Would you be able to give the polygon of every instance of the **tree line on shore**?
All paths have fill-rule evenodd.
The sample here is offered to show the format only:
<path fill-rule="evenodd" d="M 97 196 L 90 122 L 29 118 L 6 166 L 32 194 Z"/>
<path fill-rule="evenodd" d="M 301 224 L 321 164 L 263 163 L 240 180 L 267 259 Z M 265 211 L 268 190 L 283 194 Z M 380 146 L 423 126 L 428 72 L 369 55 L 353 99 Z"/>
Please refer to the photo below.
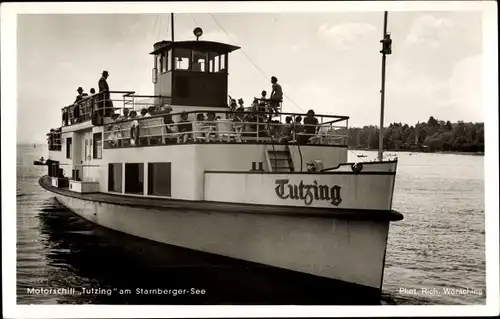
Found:
<path fill-rule="evenodd" d="M 414 126 L 400 123 L 392 123 L 387 127 L 384 128 L 383 137 L 384 150 L 400 150 L 419 151 L 436 152 L 441 151 L 448 152 L 484 152 L 484 123 L 476 123 L 459 121 L 456 123 L 438 120 L 431 116 L 427 122 L 418 123 Z M 350 148 L 359 149 L 378 149 L 379 145 L 379 129 L 375 126 L 365 126 L 362 128 L 348 128 L 348 144 Z"/>

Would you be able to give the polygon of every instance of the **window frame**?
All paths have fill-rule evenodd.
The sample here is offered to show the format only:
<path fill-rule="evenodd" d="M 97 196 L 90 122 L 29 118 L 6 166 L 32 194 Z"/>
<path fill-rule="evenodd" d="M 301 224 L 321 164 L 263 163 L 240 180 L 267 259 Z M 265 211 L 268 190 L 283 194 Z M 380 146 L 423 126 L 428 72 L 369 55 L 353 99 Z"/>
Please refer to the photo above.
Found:
<path fill-rule="evenodd" d="M 138 195 L 144 195 L 145 172 L 145 167 L 144 163 L 140 162 L 126 162 L 128 163 L 124 163 L 124 171 L 123 176 L 125 184 L 124 186 L 123 193 L 127 194 Z M 132 165 L 138 165 L 139 167 L 139 172 L 141 172 L 141 168 L 140 168 L 142 165 L 142 178 L 140 173 L 139 175 L 139 183 L 142 183 L 142 187 L 140 191 L 141 192 L 131 192 L 131 191 L 127 189 L 127 166 L 131 166 Z"/>
<path fill-rule="evenodd" d="M 124 175 L 123 172 L 123 163 L 108 163 L 108 192 L 123 193 L 123 187 L 122 189 Z M 120 180 L 118 184 L 116 185 L 115 185 L 114 180 L 113 176 L 111 176 L 114 171 L 112 167 L 115 165 L 119 165 L 120 176 Z M 112 189 L 111 186 L 111 181 L 113 181 L 113 186 L 118 186 L 118 190 Z"/>
<path fill-rule="evenodd" d="M 103 143 L 103 133 L 101 132 L 97 132 L 99 133 L 93 133 L 92 138 L 92 158 L 95 159 L 102 159 Z M 96 136 L 100 136 L 100 139 L 96 139 Z M 100 148 L 99 146 L 97 142 L 100 142 Z"/>
<path fill-rule="evenodd" d="M 66 159 L 72 159 L 72 149 L 73 151 L 72 144 L 72 137 L 67 137 L 65 138 L 66 144 L 65 142 L 66 148 Z"/>
<path fill-rule="evenodd" d="M 172 163 L 170 162 L 149 162 L 148 165 L 148 182 L 147 195 L 165 197 L 172 197 Z M 154 175 L 153 177 L 154 168 L 153 170 L 154 165 L 159 165 L 168 165 L 168 192 L 169 193 L 165 194 L 154 193 L 153 181 Z"/>

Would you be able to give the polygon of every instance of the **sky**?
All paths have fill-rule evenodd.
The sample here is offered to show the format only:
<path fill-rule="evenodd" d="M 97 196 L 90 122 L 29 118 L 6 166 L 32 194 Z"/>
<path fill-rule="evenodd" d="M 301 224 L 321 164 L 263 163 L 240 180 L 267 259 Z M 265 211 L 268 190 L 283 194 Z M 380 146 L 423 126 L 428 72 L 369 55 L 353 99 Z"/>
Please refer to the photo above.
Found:
<path fill-rule="evenodd" d="M 284 91 L 283 111 L 304 113 L 313 108 L 316 113 L 350 116 L 349 126 L 379 125 L 380 108 L 381 66 L 380 41 L 383 31 L 383 12 L 353 12 L 285 13 L 175 13 L 175 40 L 191 40 L 195 38 L 192 32 L 197 25 L 205 31 L 200 40 L 225 42 L 243 47 L 229 55 L 229 95 L 244 98 L 246 106 L 263 90 L 271 91 L 270 76 L 276 76 Z M 18 15 L 17 46 L 17 115 L 18 121 L 17 140 L 21 143 L 44 142 L 46 133 L 51 128 L 60 126 L 61 108 L 72 103 L 77 95 L 76 88 L 82 86 L 87 93 L 92 87 L 98 89 L 97 83 L 103 70 L 109 70 L 108 84 L 112 90 L 130 90 L 140 94 L 153 94 L 151 75 L 153 57 L 149 55 L 155 42 L 170 39 L 170 13 L 156 14 L 40 14 Z M 393 54 L 387 57 L 386 78 L 385 123 L 400 122 L 413 125 L 418 121 L 427 121 L 431 115 L 441 120 L 484 122 L 481 103 L 482 73 L 482 12 L 466 11 L 411 11 L 406 12 L 388 12 L 388 30 L 393 40 Z"/>

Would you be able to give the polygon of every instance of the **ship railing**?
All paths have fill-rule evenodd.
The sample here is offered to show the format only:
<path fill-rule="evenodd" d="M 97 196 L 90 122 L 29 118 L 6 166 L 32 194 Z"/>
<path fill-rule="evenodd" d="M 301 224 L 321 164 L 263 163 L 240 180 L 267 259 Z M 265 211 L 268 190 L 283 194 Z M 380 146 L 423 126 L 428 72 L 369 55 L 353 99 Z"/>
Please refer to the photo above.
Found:
<path fill-rule="evenodd" d="M 71 175 L 70 180 L 82 182 L 99 182 L 100 166 L 101 165 L 82 164 L 78 164 L 80 165 L 73 165 Z"/>
<path fill-rule="evenodd" d="M 266 113 L 264 118 L 260 112 L 245 112 L 245 117 L 241 121 L 235 120 L 237 112 L 223 112 L 219 111 L 213 112 L 218 119 L 214 120 L 196 120 L 196 115 L 203 112 L 198 111 L 186 112 L 188 119 L 183 122 L 179 121 L 181 113 L 169 113 L 137 118 L 115 121 L 104 126 L 104 149 L 134 146 L 205 142 L 265 143 L 284 144 L 290 143 L 303 144 L 336 145 L 346 146 L 348 137 L 347 132 L 347 123 L 348 117 L 329 115 L 316 115 L 319 124 L 280 123 L 277 119 L 271 120 Z M 283 113 L 273 117 L 276 118 L 290 116 L 305 116 L 305 114 L 289 113 Z"/>
<path fill-rule="evenodd" d="M 71 105 L 62 108 L 62 126 L 69 126 L 75 124 L 87 122 L 91 120 L 93 125 L 103 125 L 106 117 L 112 118 L 115 113 L 119 116 L 123 116 L 123 109 L 127 108 L 130 111 L 135 111 L 139 114 L 142 109 L 152 106 L 157 107 L 166 104 L 170 102 L 170 98 L 166 97 L 150 95 L 136 95 L 134 91 L 104 91 L 93 95 L 84 97 L 83 99 Z"/>

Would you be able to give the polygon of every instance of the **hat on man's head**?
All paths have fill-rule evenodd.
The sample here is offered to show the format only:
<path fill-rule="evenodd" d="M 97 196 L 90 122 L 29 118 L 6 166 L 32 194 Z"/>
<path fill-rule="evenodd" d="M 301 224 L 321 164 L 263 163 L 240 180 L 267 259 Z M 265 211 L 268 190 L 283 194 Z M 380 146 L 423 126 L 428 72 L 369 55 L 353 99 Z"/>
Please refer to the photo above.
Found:
<path fill-rule="evenodd" d="M 109 75 L 108 71 L 104 70 L 102 73 L 102 76 L 109 76 Z"/>
<path fill-rule="evenodd" d="M 83 91 L 82 87 L 78 87 L 77 92 L 83 92 Z"/>

